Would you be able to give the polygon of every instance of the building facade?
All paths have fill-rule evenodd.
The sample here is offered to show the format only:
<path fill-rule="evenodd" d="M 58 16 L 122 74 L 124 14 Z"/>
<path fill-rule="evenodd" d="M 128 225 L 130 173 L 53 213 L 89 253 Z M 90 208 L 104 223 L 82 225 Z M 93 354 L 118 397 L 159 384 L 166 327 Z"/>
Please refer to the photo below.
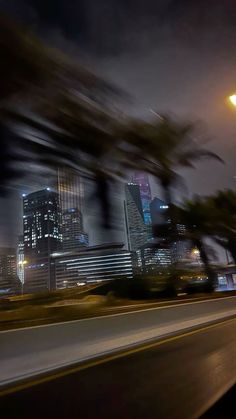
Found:
<path fill-rule="evenodd" d="M 154 198 L 150 204 L 150 208 L 152 224 L 154 239 L 158 240 L 158 233 L 162 226 L 168 225 L 171 226 L 171 220 L 168 214 L 168 206 L 165 202 L 158 198 Z M 176 241 L 172 244 L 171 253 L 172 262 L 177 263 L 175 262 L 180 262 L 188 258 L 191 247 L 189 241 L 185 239 L 186 228 L 183 224 L 177 223 L 176 226 Z M 169 251 L 167 248 L 166 250 L 169 255 Z M 162 241 L 165 237 L 161 237 Z"/>
<path fill-rule="evenodd" d="M 116 279 L 124 277 L 129 278 L 133 278 L 133 272 L 131 254 L 128 250 L 123 250 L 123 244 L 114 244 L 90 247 L 82 249 L 76 252 L 60 253 L 56 253 L 52 255 L 52 262 L 55 287 L 58 289 L 74 287 L 85 284 Z"/>
<path fill-rule="evenodd" d="M 62 233 L 63 251 L 75 251 L 82 246 L 88 246 L 88 234 L 85 233 L 83 226 L 84 195 L 84 188 L 82 179 L 75 170 L 66 167 L 58 169 L 58 189 L 60 205 L 62 212 Z"/>
<path fill-rule="evenodd" d="M 76 250 L 81 247 L 88 246 L 88 235 L 84 232 L 82 214 L 78 208 L 70 208 L 72 209 L 65 210 L 62 215 L 62 228 L 63 248 L 64 252 Z"/>
<path fill-rule="evenodd" d="M 8 295 L 19 293 L 21 288 L 20 286 L 20 282 L 17 276 L 17 264 L 16 249 L 7 247 L 0 247 L 0 295 L 10 294 Z"/>
<path fill-rule="evenodd" d="M 84 188 L 83 183 L 81 178 L 76 171 L 70 168 L 65 167 L 58 169 L 58 182 L 57 187 L 60 201 L 60 205 L 62 212 L 72 208 L 76 208 L 82 213 L 83 209 L 84 197 Z"/>
<path fill-rule="evenodd" d="M 53 287 L 50 281 L 50 266 L 49 262 L 50 254 L 61 249 L 62 247 L 61 220 L 61 212 L 59 204 L 59 197 L 57 193 L 48 188 L 23 196 L 23 231 L 25 268 L 24 272 L 25 276 L 25 292 L 33 292 L 49 290 Z"/>
<path fill-rule="evenodd" d="M 140 194 L 142 206 L 144 223 L 147 225 L 151 225 L 150 202 L 151 203 L 152 196 L 151 195 L 151 191 L 148 174 L 147 174 L 143 172 L 134 172 L 133 176 L 132 177 L 132 182 L 135 184 L 139 185 L 140 190 Z"/>
<path fill-rule="evenodd" d="M 131 251 L 135 251 L 145 244 L 147 240 L 147 230 L 146 226 L 144 222 L 144 216 L 143 212 L 139 185 L 131 183 L 125 185 L 125 200 L 124 204 L 126 233 L 127 235 L 128 249 Z"/>
<path fill-rule="evenodd" d="M 139 271 L 146 273 L 157 273 L 160 269 L 165 268 L 171 265 L 172 261 L 172 253 L 171 249 L 165 247 L 164 245 L 159 247 L 155 247 L 151 242 L 141 249 L 137 250 L 136 255 L 136 266 Z"/>

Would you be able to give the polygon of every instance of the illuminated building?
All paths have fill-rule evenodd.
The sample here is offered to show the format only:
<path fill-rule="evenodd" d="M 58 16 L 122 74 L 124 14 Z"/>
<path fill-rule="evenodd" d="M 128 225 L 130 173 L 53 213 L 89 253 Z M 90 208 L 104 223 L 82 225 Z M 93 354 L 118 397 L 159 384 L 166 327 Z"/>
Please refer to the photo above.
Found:
<path fill-rule="evenodd" d="M 84 194 L 84 190 L 82 180 L 76 171 L 70 168 L 65 167 L 58 169 L 58 190 L 60 202 L 60 205 L 62 212 L 72 208 L 77 208 L 81 213 L 83 209 Z"/>
<path fill-rule="evenodd" d="M 50 281 L 50 274 L 49 257 L 51 253 L 62 248 L 61 221 L 61 213 L 59 203 L 59 197 L 57 193 L 47 188 L 27 195 L 23 196 L 23 222 L 24 244 L 24 257 L 26 262 L 25 267 L 25 288 L 26 292 L 32 292 L 49 290 L 53 287 Z"/>
<path fill-rule="evenodd" d="M 85 284 L 116 279 L 124 277 L 131 278 L 133 277 L 133 270 L 132 265 L 131 254 L 128 250 L 123 250 L 123 243 L 114 244 L 110 244 L 84 248 L 79 250 L 76 252 L 54 253 L 51 258 L 53 269 L 54 281 L 56 289 L 80 286 Z"/>
<path fill-rule="evenodd" d="M 135 184 L 139 185 L 143 214 L 144 223 L 147 225 L 151 225 L 150 202 L 151 204 L 151 190 L 149 180 L 149 178 L 147 174 L 143 172 L 135 172 L 132 177 L 132 182 Z"/>
<path fill-rule="evenodd" d="M 61 211 L 62 209 L 62 233 L 63 249 L 64 251 L 75 250 L 82 246 L 88 246 L 88 235 L 84 232 L 83 225 L 83 215 L 84 193 L 83 183 L 81 178 L 75 170 L 66 167 L 58 169 L 58 189 Z"/>
<path fill-rule="evenodd" d="M 83 225 L 82 214 L 78 208 L 72 208 L 63 212 L 62 217 L 62 226 L 63 248 L 64 251 L 70 251 L 75 250 L 82 246 L 88 246 L 88 236 L 83 230 Z"/>
<path fill-rule="evenodd" d="M 136 258 L 136 268 L 146 273 L 154 273 L 158 272 L 158 269 L 166 267 L 172 264 L 172 252 L 170 248 L 163 247 L 164 245 L 157 248 L 152 242 L 150 242 L 136 252 L 137 257 Z"/>
<path fill-rule="evenodd" d="M 125 203 L 124 201 L 125 217 L 126 231 L 127 235 L 128 249 L 131 251 L 135 251 L 145 244 L 147 240 L 147 231 L 146 226 L 144 222 L 144 216 L 143 212 L 139 185 L 130 183 L 125 185 Z"/>
<path fill-rule="evenodd" d="M 165 202 L 158 198 L 154 198 L 150 205 L 150 210 L 153 229 L 154 235 L 156 240 L 161 238 L 164 242 L 165 237 L 159 237 L 158 234 L 159 230 L 165 225 L 171 225 L 171 220 L 167 212 L 169 207 Z M 179 262 L 187 258 L 190 250 L 190 243 L 184 237 L 186 232 L 186 228 L 183 224 L 177 223 L 176 226 L 176 241 L 172 245 L 171 252 L 171 256 L 172 262 Z M 167 247 L 160 250 L 161 259 L 165 260 L 165 251 L 166 253 L 166 260 L 168 260 L 170 256 L 170 251 Z M 156 250 L 158 256 L 159 250 Z"/>

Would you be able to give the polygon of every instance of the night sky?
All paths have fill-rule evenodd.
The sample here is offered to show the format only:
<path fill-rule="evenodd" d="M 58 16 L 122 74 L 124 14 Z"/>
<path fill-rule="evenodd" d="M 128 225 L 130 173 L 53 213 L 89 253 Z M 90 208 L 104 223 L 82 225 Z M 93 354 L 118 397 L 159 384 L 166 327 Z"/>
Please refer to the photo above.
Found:
<path fill-rule="evenodd" d="M 0 8 L 26 24 L 38 35 L 48 42 L 68 52 L 80 62 L 92 70 L 129 91 L 134 99 L 132 106 L 124 105 L 124 111 L 141 116 L 147 116 L 150 108 L 163 112 L 171 112 L 177 115 L 195 120 L 205 128 L 210 141 L 208 147 L 215 151 L 225 160 L 226 164 L 213 163 L 201 164 L 196 172 L 188 173 L 186 178 L 189 188 L 189 193 L 210 193 L 219 188 L 235 188 L 236 176 L 235 162 L 236 158 L 235 136 L 236 132 L 236 110 L 229 106 L 226 99 L 229 94 L 236 91 L 236 5 L 234 0 L 102 0 L 23 0 L 0 0 Z"/>

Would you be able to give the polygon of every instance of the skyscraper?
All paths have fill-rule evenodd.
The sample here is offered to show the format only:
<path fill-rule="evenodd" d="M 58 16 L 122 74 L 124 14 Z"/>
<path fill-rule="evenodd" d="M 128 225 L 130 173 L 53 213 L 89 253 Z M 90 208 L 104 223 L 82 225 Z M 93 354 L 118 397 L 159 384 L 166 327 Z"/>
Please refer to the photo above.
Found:
<path fill-rule="evenodd" d="M 171 220 L 168 214 L 168 205 L 163 201 L 158 198 L 154 198 L 150 205 L 150 210 L 153 229 L 154 235 L 158 240 L 158 235 L 159 227 L 165 225 L 171 225 Z M 188 256 L 190 245 L 188 241 L 183 239 L 185 235 L 186 229 L 183 224 L 177 223 L 176 226 L 176 241 L 172 243 L 171 254 L 171 258 L 172 262 L 178 262 L 184 259 Z M 164 256 L 168 253 L 169 258 L 169 250 L 164 248 L 161 253 L 157 251 L 158 252 Z M 161 240 L 166 240 L 163 236 Z"/>
<path fill-rule="evenodd" d="M 76 208 L 82 213 L 83 209 L 84 195 L 84 190 L 83 183 L 81 178 L 76 171 L 70 168 L 65 167 L 58 169 L 58 190 L 60 202 L 60 206 L 62 211 L 62 213 L 67 210 L 72 208 Z"/>
<path fill-rule="evenodd" d="M 88 235 L 84 232 L 83 225 L 84 190 L 82 179 L 75 170 L 66 167 L 58 169 L 58 189 L 60 204 L 62 211 L 62 233 L 63 251 L 72 251 L 77 249 L 82 246 L 88 246 Z"/>
<path fill-rule="evenodd" d="M 27 292 L 41 291 L 52 288 L 50 281 L 50 271 L 49 260 L 50 254 L 60 249 L 62 245 L 61 224 L 61 213 L 59 203 L 59 197 L 57 193 L 48 188 L 29 194 L 23 197 L 23 221 L 24 241 L 25 273 L 25 284 Z"/>
<path fill-rule="evenodd" d="M 126 229 L 128 245 L 128 250 L 135 251 L 145 244 L 147 240 L 147 230 L 144 221 L 144 216 L 143 212 L 139 185 L 131 183 L 125 185 L 125 201 L 124 205 L 125 209 L 125 217 Z"/>
<path fill-rule="evenodd" d="M 62 227 L 63 245 L 63 249 L 65 252 L 75 250 L 81 247 L 88 246 L 88 236 L 83 230 L 83 225 L 82 214 L 78 208 L 71 208 L 64 211 L 62 215 Z"/>
<path fill-rule="evenodd" d="M 151 197 L 151 191 L 148 174 L 147 174 L 143 172 L 134 172 L 132 179 L 133 183 L 139 185 L 140 188 L 140 192 L 142 207 L 144 219 L 144 223 L 147 225 L 151 225 L 150 204 L 152 198 Z"/>

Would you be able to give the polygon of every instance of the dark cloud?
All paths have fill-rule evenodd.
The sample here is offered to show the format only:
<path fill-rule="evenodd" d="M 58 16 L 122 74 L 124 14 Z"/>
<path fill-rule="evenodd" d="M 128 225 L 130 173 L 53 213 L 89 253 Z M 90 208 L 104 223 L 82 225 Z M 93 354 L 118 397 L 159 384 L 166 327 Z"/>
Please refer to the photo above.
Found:
<path fill-rule="evenodd" d="M 83 49 L 95 54 L 112 55 L 122 54 L 126 50 L 131 51 L 160 45 L 164 42 L 179 42 L 199 48 L 207 43 L 217 48 L 230 45 L 235 41 L 236 33 L 235 25 L 236 9 L 234 0 L 155 0 L 101 0 L 97 1 L 91 0 L 52 0 L 48 1 L 36 0 L 0 0 L 0 8 L 7 11 L 31 26 L 43 36 L 52 34 L 54 39 L 56 32 L 69 41 L 77 44 L 79 48 Z"/>

